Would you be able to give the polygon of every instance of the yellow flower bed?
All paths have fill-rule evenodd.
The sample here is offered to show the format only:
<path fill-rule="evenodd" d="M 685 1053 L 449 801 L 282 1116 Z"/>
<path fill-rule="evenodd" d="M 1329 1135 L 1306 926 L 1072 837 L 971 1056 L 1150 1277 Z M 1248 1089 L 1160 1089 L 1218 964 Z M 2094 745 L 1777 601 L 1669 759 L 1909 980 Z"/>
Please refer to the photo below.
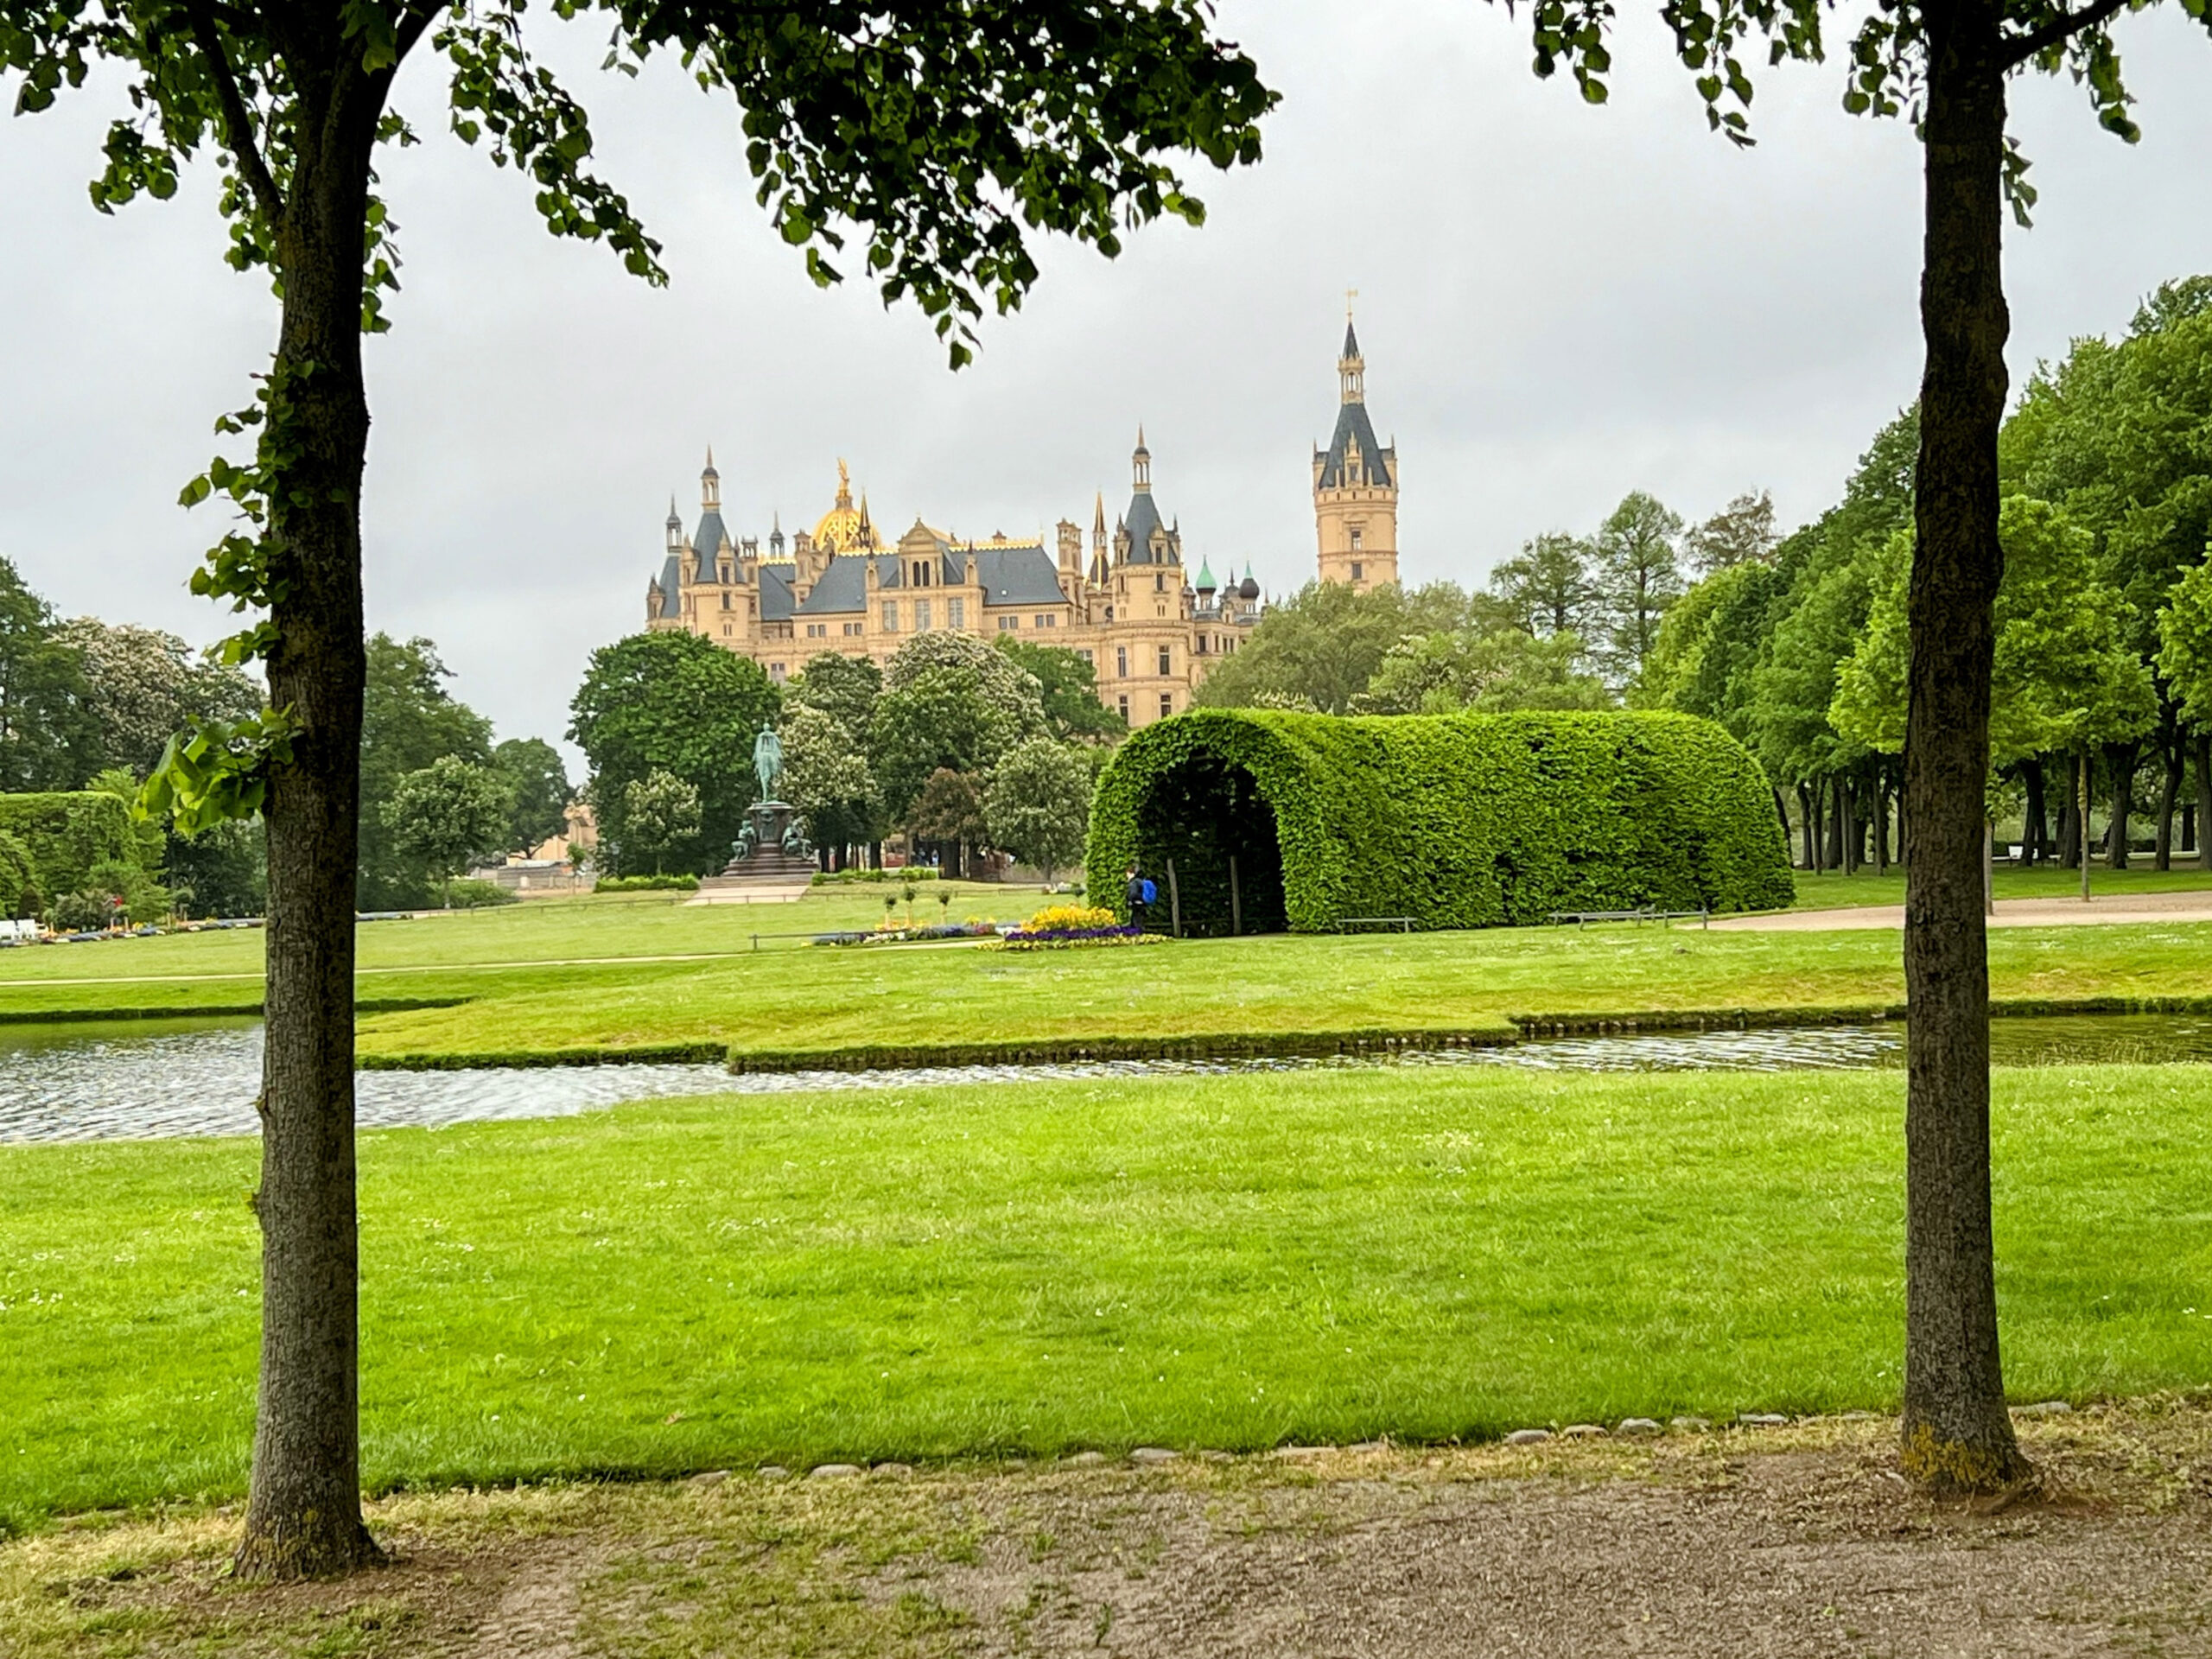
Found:
<path fill-rule="evenodd" d="M 1058 905 L 1047 907 L 1032 915 L 1023 925 L 1023 931 L 1033 933 L 1081 931 L 1112 927 L 1120 925 L 1120 918 L 1110 910 L 1078 905 Z"/>

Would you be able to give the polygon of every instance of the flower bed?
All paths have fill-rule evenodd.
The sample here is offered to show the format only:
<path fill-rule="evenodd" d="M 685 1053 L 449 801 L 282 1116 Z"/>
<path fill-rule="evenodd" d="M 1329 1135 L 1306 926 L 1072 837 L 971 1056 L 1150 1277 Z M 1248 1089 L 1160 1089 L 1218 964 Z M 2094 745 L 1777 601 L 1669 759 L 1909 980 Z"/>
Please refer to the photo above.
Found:
<path fill-rule="evenodd" d="M 1046 907 L 1033 915 L 1020 927 L 1006 934 L 1001 947 L 1011 950 L 1056 949 L 1094 945 L 1121 945 L 1165 941 L 1165 935 L 1147 935 L 1136 927 L 1126 925 L 1109 909 L 1077 905 L 1061 905 Z"/>

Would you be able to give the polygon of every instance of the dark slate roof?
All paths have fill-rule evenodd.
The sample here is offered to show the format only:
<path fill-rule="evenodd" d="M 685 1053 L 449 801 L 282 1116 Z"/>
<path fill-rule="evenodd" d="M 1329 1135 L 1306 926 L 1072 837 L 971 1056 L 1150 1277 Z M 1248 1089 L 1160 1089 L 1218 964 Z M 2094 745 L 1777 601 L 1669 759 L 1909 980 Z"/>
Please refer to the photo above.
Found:
<path fill-rule="evenodd" d="M 1346 332 L 1342 356 L 1345 358 L 1358 358 L 1360 353 L 1351 320 L 1348 317 Z"/>
<path fill-rule="evenodd" d="M 1361 485 L 1389 486 L 1395 484 L 1388 467 L 1394 459 L 1377 440 L 1363 403 L 1342 404 L 1333 437 L 1325 454 L 1319 488 L 1334 488 Z M 1362 474 L 1348 479 L 1344 475 L 1344 461 L 1349 442 L 1356 437 L 1361 456 Z"/>
<path fill-rule="evenodd" d="M 1053 559 L 1039 543 L 975 548 L 977 573 L 986 605 L 1050 603 L 1063 601 Z"/>
<path fill-rule="evenodd" d="M 1162 527 L 1160 516 L 1149 490 L 1139 490 L 1134 494 L 1123 522 L 1130 537 L 1129 563 L 1150 563 L 1154 561 L 1148 543 L 1153 529 Z"/>
<path fill-rule="evenodd" d="M 672 554 L 666 557 L 659 580 L 661 615 L 666 619 L 681 615 L 680 586 L 681 579 L 679 556 Z"/>
<path fill-rule="evenodd" d="M 866 556 L 842 554 L 834 556 L 804 601 L 797 605 L 794 614 L 809 616 L 827 613 L 858 614 L 866 609 Z M 897 557 L 877 556 L 878 580 L 885 586 L 896 587 Z"/>
<path fill-rule="evenodd" d="M 715 579 L 715 563 L 721 543 L 726 539 L 734 543 L 734 538 L 728 537 L 720 513 L 710 510 L 702 515 L 692 543 L 695 552 L 697 580 L 710 582 Z"/>
<path fill-rule="evenodd" d="M 791 585 L 791 568 L 788 565 L 763 563 L 758 567 L 760 615 L 764 621 L 788 620 L 795 614 Z"/>

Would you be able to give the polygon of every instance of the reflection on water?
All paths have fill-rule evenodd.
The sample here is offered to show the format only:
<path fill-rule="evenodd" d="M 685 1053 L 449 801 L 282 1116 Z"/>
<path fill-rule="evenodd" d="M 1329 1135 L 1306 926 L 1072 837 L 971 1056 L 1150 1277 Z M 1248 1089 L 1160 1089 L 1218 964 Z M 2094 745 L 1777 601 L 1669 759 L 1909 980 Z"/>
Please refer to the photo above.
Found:
<path fill-rule="evenodd" d="M 637 1100 L 712 1093 L 759 1095 L 967 1084 L 1232 1074 L 1238 1071 L 1392 1065 L 1581 1071 L 1861 1069 L 1903 1065 L 1904 1027 L 1893 1024 L 1552 1038 L 1496 1047 L 1408 1052 L 1393 1057 L 1219 1061 L 1137 1060 L 732 1075 L 715 1065 L 657 1065 L 358 1074 L 359 1120 L 364 1127 L 437 1127 L 466 1122 L 560 1116 Z M 48 1026 L 0 1026 L 0 1143 L 250 1134 L 257 1129 L 252 1103 L 259 1081 L 261 1027 L 257 1020 L 115 1020 Z M 2155 1014 L 1997 1020 L 1993 1026 L 1993 1058 L 2000 1065 L 2212 1061 L 2212 1018 Z"/>

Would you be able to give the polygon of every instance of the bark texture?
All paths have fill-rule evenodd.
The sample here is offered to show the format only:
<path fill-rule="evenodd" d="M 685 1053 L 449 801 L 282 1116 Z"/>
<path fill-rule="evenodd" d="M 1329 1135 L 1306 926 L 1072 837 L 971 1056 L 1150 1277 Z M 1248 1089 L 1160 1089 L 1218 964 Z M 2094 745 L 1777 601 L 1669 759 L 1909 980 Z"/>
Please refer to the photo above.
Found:
<path fill-rule="evenodd" d="M 1926 211 L 1922 314 L 1926 348 L 1909 611 L 1910 648 L 1904 792 L 1908 879 L 1904 958 L 1909 1001 L 1907 1145 L 1907 1310 L 1902 1459 L 1907 1476 L 1942 1493 L 2001 1489 L 2026 1475 L 2005 1403 L 1994 1292 L 1989 1158 L 1988 1000 L 1982 870 L 1994 599 L 2001 575 L 1997 438 L 2008 386 L 2004 354 L 2010 323 L 2001 282 L 2001 164 L 2005 104 L 1997 8 L 1987 0 L 1928 6 L 1929 56 L 1924 136 Z"/>
<path fill-rule="evenodd" d="M 359 748 L 365 675 L 359 502 L 369 426 L 360 352 L 363 230 L 378 99 L 335 40 L 321 64 L 308 48 L 287 55 L 306 118 L 278 243 L 284 288 L 272 418 L 283 420 L 297 455 L 271 509 L 282 593 L 270 609 L 281 638 L 268 664 L 271 704 L 292 711 L 298 728 L 290 764 L 274 769 L 266 807 L 269 878 L 262 1182 L 255 1204 L 263 1232 L 263 1338 L 251 1481 L 238 1571 L 257 1577 L 295 1578 L 340 1573 L 378 1558 L 361 1516 L 358 1447 L 358 1254 L 353 1080 L 353 984 Z"/>
<path fill-rule="evenodd" d="M 2133 743 L 2106 745 L 2112 800 L 2107 839 L 2107 867 L 2116 871 L 2129 869 L 2128 846 L 2133 789 L 2139 757 L 2139 747 Z"/>

